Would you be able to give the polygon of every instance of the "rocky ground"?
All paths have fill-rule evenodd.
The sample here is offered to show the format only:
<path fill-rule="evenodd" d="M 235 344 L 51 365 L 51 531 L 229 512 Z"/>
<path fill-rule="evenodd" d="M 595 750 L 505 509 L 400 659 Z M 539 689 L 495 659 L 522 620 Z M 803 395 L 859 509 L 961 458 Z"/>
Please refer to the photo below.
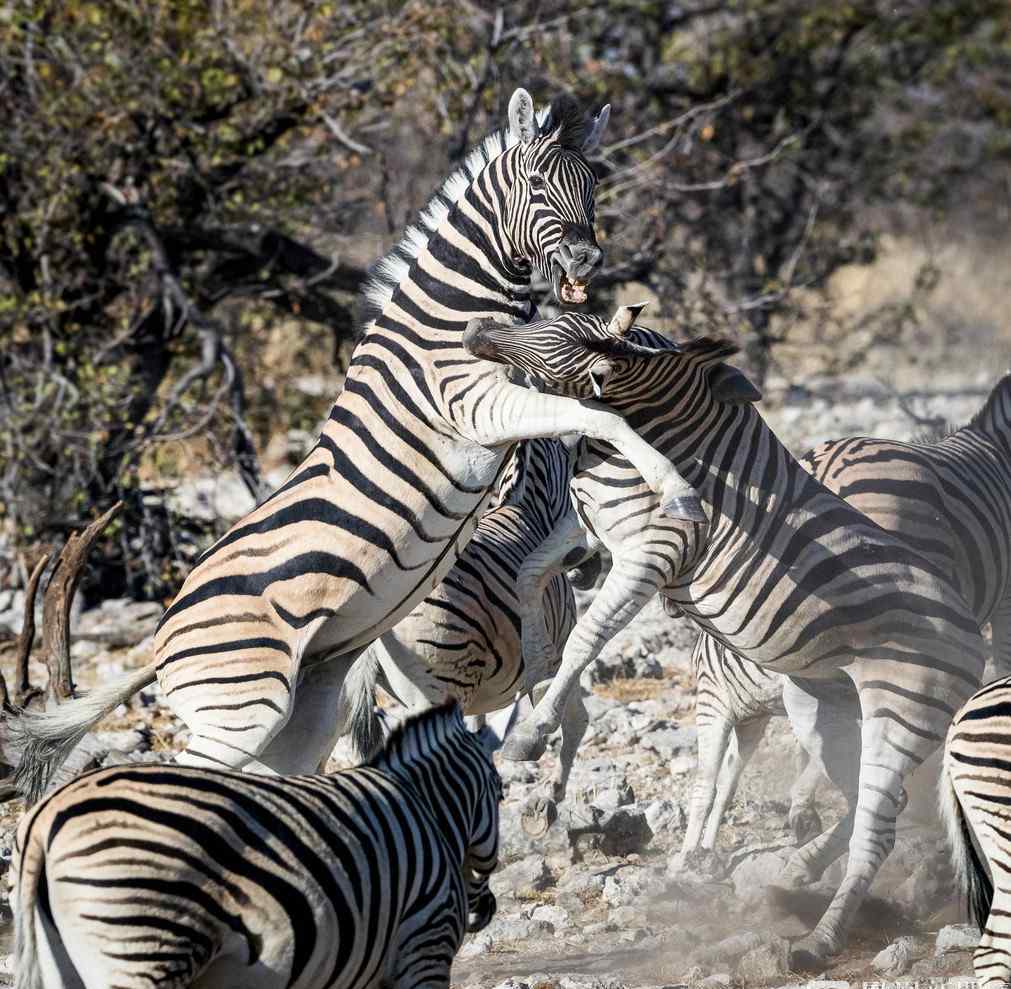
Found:
<path fill-rule="evenodd" d="M 785 820 L 798 749 L 783 719 L 775 719 L 738 792 L 721 832 L 719 873 L 705 878 L 679 871 L 675 856 L 682 840 L 695 760 L 695 734 L 689 658 L 695 632 L 651 605 L 591 669 L 590 729 L 572 777 L 569 803 L 544 839 L 530 839 L 520 826 L 521 808 L 552 764 L 554 748 L 540 765 L 500 762 L 507 793 L 502 810 L 502 864 L 493 882 L 499 913 L 488 929 L 467 939 L 453 973 L 457 986 L 521 989 L 645 986 L 781 986 L 806 981 L 808 976 L 788 971 L 788 942 L 811 928 L 842 876 L 839 863 L 816 885 L 800 891 L 782 891 L 775 883 L 795 844 Z M 935 819 L 936 764 L 926 764 L 913 782 L 895 851 L 882 870 L 853 930 L 849 947 L 822 978 L 852 981 L 969 976 L 975 935 L 965 926 Z M 908 438 L 922 429 L 876 379 L 814 382 L 809 389 L 769 393 L 763 410 L 784 441 L 798 453 L 824 438 L 857 433 Z M 107 601 L 103 607 L 77 616 L 72 633 L 78 678 L 84 687 L 147 661 L 158 606 Z M 185 741 L 186 729 L 168 715 L 154 686 L 114 713 L 94 747 L 95 758 L 162 760 Z M 997 373 L 989 369 L 974 379 L 940 376 L 911 403 L 917 415 L 963 422 L 977 409 Z M 0 823 L 0 857 L 7 859 L 20 806 L 10 802 Z M 0 602 L 0 627 L 20 628 L 19 597 L 9 593 Z M 825 784 L 821 812 L 826 825 L 842 812 L 842 800 Z M 13 651 L 0 644 L 0 663 L 9 677 Z M 0 962 L 0 978 L 11 969 L 7 958 Z"/>

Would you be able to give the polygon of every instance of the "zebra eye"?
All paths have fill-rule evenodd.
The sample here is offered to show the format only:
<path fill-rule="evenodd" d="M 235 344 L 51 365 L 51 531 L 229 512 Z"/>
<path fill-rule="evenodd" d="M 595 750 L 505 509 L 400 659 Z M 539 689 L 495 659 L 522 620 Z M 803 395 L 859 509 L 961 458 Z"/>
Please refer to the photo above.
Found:
<path fill-rule="evenodd" d="M 533 190 L 538 191 L 543 190 L 547 184 L 544 179 L 539 173 L 531 173 L 528 177 L 529 184 Z"/>

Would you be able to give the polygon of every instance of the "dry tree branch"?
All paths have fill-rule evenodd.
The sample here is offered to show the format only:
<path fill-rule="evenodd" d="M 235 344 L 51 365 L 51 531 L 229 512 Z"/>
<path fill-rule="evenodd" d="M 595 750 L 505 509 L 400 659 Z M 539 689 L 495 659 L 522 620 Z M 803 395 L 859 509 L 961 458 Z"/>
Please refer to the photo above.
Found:
<path fill-rule="evenodd" d="M 69 625 L 71 607 L 91 546 L 123 507 L 123 502 L 119 501 L 80 533 L 72 533 L 60 553 L 45 593 L 43 603 L 43 648 L 49 672 L 49 695 L 57 704 L 69 699 L 75 694 L 71 668 Z"/>
<path fill-rule="evenodd" d="M 35 605 L 39 583 L 46 567 L 52 558 L 52 553 L 48 553 L 38 561 L 29 578 L 26 589 L 23 625 L 17 641 L 15 670 L 16 688 L 14 703 L 18 708 L 25 708 L 34 697 L 42 695 L 42 690 L 31 685 L 28 666 L 31 650 L 35 635 Z M 4 711 L 11 710 L 6 685 L 2 683 Z"/>

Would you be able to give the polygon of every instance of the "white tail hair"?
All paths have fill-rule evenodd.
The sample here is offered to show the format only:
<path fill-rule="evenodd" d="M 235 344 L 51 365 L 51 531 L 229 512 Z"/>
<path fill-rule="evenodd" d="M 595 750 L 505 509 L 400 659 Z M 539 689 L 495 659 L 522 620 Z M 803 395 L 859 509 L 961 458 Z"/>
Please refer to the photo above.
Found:
<path fill-rule="evenodd" d="M 11 743 L 20 751 L 21 760 L 15 775 L 15 786 L 30 804 L 36 801 L 44 794 L 54 773 L 73 749 L 96 723 L 135 693 L 156 679 L 157 660 L 140 669 L 131 671 L 88 693 L 45 712 L 25 711 L 7 721 Z"/>

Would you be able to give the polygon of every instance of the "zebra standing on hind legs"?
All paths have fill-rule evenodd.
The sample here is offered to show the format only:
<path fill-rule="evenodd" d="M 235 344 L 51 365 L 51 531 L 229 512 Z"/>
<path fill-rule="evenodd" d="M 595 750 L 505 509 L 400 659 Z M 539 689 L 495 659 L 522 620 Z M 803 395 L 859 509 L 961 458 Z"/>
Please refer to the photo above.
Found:
<path fill-rule="evenodd" d="M 570 635 L 559 671 L 533 713 L 511 733 L 505 755 L 537 759 L 583 669 L 615 627 L 622 628 L 657 590 L 733 651 L 790 678 L 783 697 L 793 723 L 835 718 L 839 732 L 820 755 L 834 783 L 852 798 L 852 810 L 837 825 L 796 852 L 784 871 L 784 885 L 801 885 L 819 877 L 827 866 L 849 848 L 844 879 L 814 930 L 791 946 L 792 969 L 822 969 L 842 947 L 854 916 L 883 861 L 893 848 L 905 777 L 939 746 L 953 714 L 979 684 L 984 665 L 984 648 L 976 618 L 945 571 L 820 484 L 788 453 L 751 404 L 729 405 L 714 399 L 710 376 L 738 348 L 731 342 L 704 338 L 681 344 L 642 328 L 617 334 L 597 316 L 567 313 L 552 320 L 509 329 L 476 320 L 467 335 L 474 353 L 514 365 L 564 393 L 580 395 L 595 389 L 647 439 L 672 458 L 699 493 L 712 519 L 681 558 L 681 572 L 663 573 L 669 557 L 659 544 L 643 547 L 663 581 L 634 572 L 642 586 L 623 591 L 629 575 L 615 566 L 595 600 L 614 609 L 610 625 L 577 629 Z M 597 495 L 638 500 L 644 518 L 661 525 L 655 502 L 629 467 L 607 447 L 587 443 L 588 454 L 574 485 L 597 483 Z M 580 515 L 592 526 L 597 500 L 579 500 Z M 606 545 L 608 533 L 593 529 Z"/>
<path fill-rule="evenodd" d="M 495 745 L 467 731 L 456 705 L 430 710 L 401 726 L 368 765 L 327 776 L 269 778 L 226 771 L 172 766 L 116 767 L 81 776 L 33 808 L 21 821 L 15 854 L 16 986 L 20 989 L 106 989 L 246 987 L 250 989 L 408 989 L 449 986 L 451 964 L 466 931 L 479 931 L 494 917 L 496 904 L 487 882 L 497 863 L 501 782 L 487 750 Z"/>
<path fill-rule="evenodd" d="M 701 519 L 700 501 L 673 467 L 606 406 L 543 394 L 512 383 L 507 371 L 477 359 L 462 347 L 463 330 L 474 316 L 512 322 L 530 318 L 530 274 L 536 265 L 562 303 L 580 302 L 603 257 L 593 234 L 595 175 L 585 156 L 597 145 L 608 116 L 607 107 L 590 123 L 570 98 L 536 114 L 528 92 L 519 88 L 509 101 L 508 128 L 486 138 L 440 188 L 397 247 L 379 263 L 365 294 L 375 311 L 353 353 L 345 384 L 314 447 L 283 485 L 201 556 L 158 626 L 151 664 L 46 714 L 25 714 L 10 726 L 25 743 L 17 782 L 29 797 L 38 797 L 53 769 L 93 724 L 156 677 L 170 707 L 192 730 L 182 764 L 286 772 L 315 769 L 343 727 L 343 681 L 359 651 L 405 616 L 446 574 L 468 540 L 513 444 L 525 438 L 582 433 L 611 441 L 633 461 L 670 513 Z"/>

